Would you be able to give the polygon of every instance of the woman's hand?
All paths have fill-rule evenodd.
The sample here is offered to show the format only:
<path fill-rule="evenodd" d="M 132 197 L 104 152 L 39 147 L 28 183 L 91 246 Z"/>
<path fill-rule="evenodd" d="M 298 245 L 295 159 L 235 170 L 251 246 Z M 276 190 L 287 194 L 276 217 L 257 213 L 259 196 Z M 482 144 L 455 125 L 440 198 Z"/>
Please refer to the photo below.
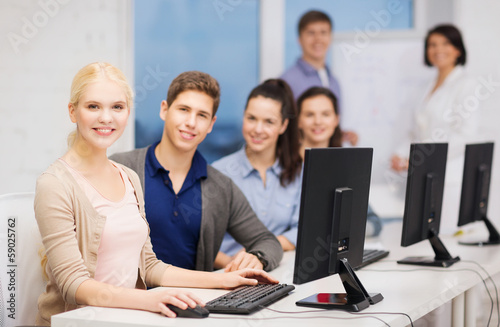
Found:
<path fill-rule="evenodd" d="M 357 133 L 353 131 L 342 131 L 342 143 L 347 142 L 352 146 L 356 146 L 358 142 L 358 138 L 359 138 Z"/>
<path fill-rule="evenodd" d="M 243 249 L 243 250 L 237 253 L 227 265 L 224 272 L 230 272 L 235 271 L 246 268 L 258 269 L 263 270 L 263 265 L 258 258 L 254 255 L 247 252 Z"/>
<path fill-rule="evenodd" d="M 183 310 L 187 309 L 189 305 L 189 307 L 194 308 L 198 303 L 201 307 L 205 305 L 202 300 L 193 294 L 187 291 L 170 289 L 168 290 L 154 291 L 146 291 L 144 302 L 145 306 L 145 310 L 154 312 L 158 312 L 168 317 L 174 318 L 177 315 L 167 307 L 167 303 L 173 305 Z"/>
<path fill-rule="evenodd" d="M 409 164 L 408 159 L 403 158 L 397 155 L 393 155 L 391 158 L 391 168 L 396 171 L 398 172 L 402 172 L 408 170 L 408 166 Z"/>
<path fill-rule="evenodd" d="M 135 309 L 160 313 L 169 317 L 174 317 L 177 315 L 167 307 L 167 303 L 186 310 L 188 306 L 194 308 L 197 304 L 204 306 L 203 301 L 192 293 L 178 289 L 172 289 L 152 290 L 148 291 L 141 289 L 132 289 L 112 286 L 112 285 L 96 281 L 91 278 L 81 283 L 76 292 L 76 299 L 78 304 L 107 307 Z"/>
<path fill-rule="evenodd" d="M 272 277 L 262 269 L 255 269 L 247 268 L 235 271 L 223 273 L 200 271 L 195 271 L 172 266 L 170 266 L 165 272 L 163 276 L 161 285 L 173 287 L 186 287 L 209 288 L 218 288 L 229 289 L 244 285 L 255 285 L 259 283 L 268 284 L 275 284 L 279 281 Z"/>
<path fill-rule="evenodd" d="M 223 274 L 222 288 L 227 289 L 231 289 L 235 288 L 239 286 L 249 285 L 266 284 L 276 284 L 280 282 L 266 272 L 260 269 L 253 269 L 247 268 L 245 269 L 239 270 Z"/>

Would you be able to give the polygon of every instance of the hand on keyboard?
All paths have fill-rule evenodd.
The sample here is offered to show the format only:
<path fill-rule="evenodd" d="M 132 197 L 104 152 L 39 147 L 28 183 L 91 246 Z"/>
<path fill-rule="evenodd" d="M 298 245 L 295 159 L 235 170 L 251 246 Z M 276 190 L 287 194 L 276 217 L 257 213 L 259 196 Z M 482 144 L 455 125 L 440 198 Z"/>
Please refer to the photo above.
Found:
<path fill-rule="evenodd" d="M 270 284 L 276 284 L 280 282 L 263 270 L 246 268 L 247 269 L 238 270 L 233 272 L 225 273 L 221 275 L 222 279 L 222 288 L 227 289 L 232 289 L 244 285 Z"/>

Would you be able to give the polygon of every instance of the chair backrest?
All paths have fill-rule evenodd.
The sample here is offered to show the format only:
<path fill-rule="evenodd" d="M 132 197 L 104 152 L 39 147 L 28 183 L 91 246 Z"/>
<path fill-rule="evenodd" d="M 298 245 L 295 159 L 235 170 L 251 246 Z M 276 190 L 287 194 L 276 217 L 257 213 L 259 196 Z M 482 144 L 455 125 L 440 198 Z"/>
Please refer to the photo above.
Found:
<path fill-rule="evenodd" d="M 34 193 L 15 193 L 11 194 L 0 195 L 0 289 L 1 296 L 0 303 L 0 326 L 7 327 L 25 325 L 34 325 L 37 312 L 37 301 L 39 296 L 44 290 L 46 282 L 43 280 L 40 262 L 39 250 L 43 248 L 41 238 L 35 218 L 33 209 Z"/>

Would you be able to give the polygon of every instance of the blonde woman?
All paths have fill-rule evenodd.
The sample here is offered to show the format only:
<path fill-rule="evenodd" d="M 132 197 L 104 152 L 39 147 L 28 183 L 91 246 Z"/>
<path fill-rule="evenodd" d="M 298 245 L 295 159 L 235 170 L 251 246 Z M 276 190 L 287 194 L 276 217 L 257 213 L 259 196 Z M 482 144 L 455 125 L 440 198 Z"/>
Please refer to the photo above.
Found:
<path fill-rule="evenodd" d="M 220 288 L 231 288 L 241 285 L 253 285 L 259 282 L 273 283 L 278 282 L 263 271 L 248 269 L 226 274 L 219 274 L 186 270 L 166 264 L 156 258 L 150 242 L 148 225 L 145 218 L 143 195 L 138 176 L 133 171 L 107 158 L 107 150 L 121 135 L 125 129 L 133 101 L 131 89 L 121 71 L 107 63 L 94 63 L 86 66 L 77 73 L 73 80 L 68 108 L 71 121 L 76 124 L 76 130 L 72 136 L 68 152 L 54 162 L 38 179 L 35 198 L 35 213 L 46 252 L 45 270 L 49 277 L 46 290 L 39 298 L 37 325 L 50 325 L 50 316 L 85 305 L 128 308 L 157 312 L 172 318 L 176 316 L 166 305 L 171 304 L 182 309 L 204 304 L 199 298 L 188 292 L 173 289 L 156 292 L 147 292 L 145 287 L 166 286 Z"/>

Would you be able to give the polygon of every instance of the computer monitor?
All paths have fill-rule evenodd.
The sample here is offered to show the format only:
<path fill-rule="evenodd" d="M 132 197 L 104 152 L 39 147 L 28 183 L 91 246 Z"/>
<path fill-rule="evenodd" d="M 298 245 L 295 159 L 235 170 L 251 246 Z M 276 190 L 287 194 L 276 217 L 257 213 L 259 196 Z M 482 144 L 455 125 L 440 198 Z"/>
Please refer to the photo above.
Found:
<path fill-rule="evenodd" d="M 470 144 L 466 145 L 462 186 L 460 206 L 459 213 L 458 226 L 462 226 L 477 221 L 483 220 L 489 232 L 489 236 L 488 240 L 476 242 L 460 242 L 460 244 L 469 245 L 485 245 L 500 244 L 500 235 L 491 222 L 487 217 L 487 213 L 492 165 L 494 143 L 483 143 L 481 144 Z"/>
<path fill-rule="evenodd" d="M 382 294 L 368 294 L 351 267 L 361 264 L 363 253 L 373 150 L 369 148 L 313 148 L 305 151 L 300 210 L 293 283 L 301 284 L 334 274 L 339 274 L 345 289 L 345 293 L 323 293 L 315 294 L 296 303 L 297 305 L 332 309 L 341 309 L 349 311 L 359 311 L 383 299 Z"/>
<path fill-rule="evenodd" d="M 408 173 L 407 180 L 401 246 L 406 247 L 425 240 L 429 240 L 435 253 L 435 257 L 409 257 L 398 261 L 398 263 L 431 266 L 448 267 L 459 260 L 459 257 L 452 257 L 438 236 L 440 227 L 441 214 L 448 147 L 448 143 L 421 143 L 417 144 L 411 144 L 410 149 Z"/>

